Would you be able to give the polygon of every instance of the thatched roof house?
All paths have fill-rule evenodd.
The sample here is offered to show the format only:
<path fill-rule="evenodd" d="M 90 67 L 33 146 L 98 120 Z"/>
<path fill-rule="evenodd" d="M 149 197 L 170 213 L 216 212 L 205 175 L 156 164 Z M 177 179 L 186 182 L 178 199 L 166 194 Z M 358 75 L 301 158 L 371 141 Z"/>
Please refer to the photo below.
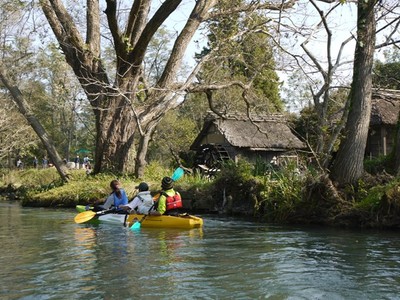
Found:
<path fill-rule="evenodd" d="M 400 106 L 400 91 L 392 90 L 374 90 L 372 97 L 372 105 L 369 134 L 367 142 L 366 155 L 370 157 L 376 157 L 382 155 L 388 155 L 392 149 L 394 145 L 396 130 L 396 126 L 399 118 Z"/>
<path fill-rule="evenodd" d="M 191 146 L 191 150 L 199 152 L 211 149 L 210 145 L 214 146 L 214 150 L 219 152 L 219 156 L 223 159 L 228 157 L 236 161 L 240 155 L 250 160 L 261 159 L 271 161 L 274 156 L 278 156 L 301 149 L 306 149 L 305 144 L 296 137 L 290 129 L 285 119 L 282 115 L 278 115 L 258 117 L 250 120 L 247 117 L 233 116 L 223 119 L 211 114 L 205 121 L 203 128 Z"/>

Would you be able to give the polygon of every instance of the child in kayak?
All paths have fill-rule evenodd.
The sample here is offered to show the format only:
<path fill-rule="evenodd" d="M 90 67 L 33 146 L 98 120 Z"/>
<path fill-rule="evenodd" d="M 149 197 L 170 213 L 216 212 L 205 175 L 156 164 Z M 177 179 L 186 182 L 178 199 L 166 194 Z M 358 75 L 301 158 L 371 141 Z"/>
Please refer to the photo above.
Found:
<path fill-rule="evenodd" d="M 150 193 L 148 184 L 146 182 L 142 182 L 135 188 L 139 190 L 138 194 L 136 195 L 132 201 L 128 204 L 120 207 L 124 210 L 129 211 L 129 213 L 149 214 L 153 207 L 154 203 L 153 199 Z"/>

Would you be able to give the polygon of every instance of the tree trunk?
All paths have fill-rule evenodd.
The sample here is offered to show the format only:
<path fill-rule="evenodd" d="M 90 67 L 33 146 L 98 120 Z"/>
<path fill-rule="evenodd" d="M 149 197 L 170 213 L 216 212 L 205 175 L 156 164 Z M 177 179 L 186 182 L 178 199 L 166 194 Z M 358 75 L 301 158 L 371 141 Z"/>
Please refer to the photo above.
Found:
<path fill-rule="evenodd" d="M 345 137 L 340 145 L 339 150 L 331 171 L 331 178 L 341 184 L 355 184 L 358 179 L 362 176 L 364 170 L 363 163 L 368 133 L 371 109 L 372 81 L 372 70 L 375 45 L 376 23 L 374 9 L 377 0 L 358 1 L 357 34 L 357 40 L 353 72 L 353 80 L 349 96 L 350 98 L 350 109 L 344 132 Z"/>
<path fill-rule="evenodd" d="M 116 98 L 111 100 L 107 100 L 108 103 L 115 102 L 108 106 L 109 110 L 96 113 L 96 145 L 94 165 L 94 173 L 98 173 L 108 171 L 119 173 L 126 171 L 128 162 L 129 152 L 134 140 L 133 138 L 136 128 L 136 122 L 132 112 L 132 108 L 121 99 Z"/>
<path fill-rule="evenodd" d="M 149 142 L 151 137 L 151 134 L 144 134 L 146 135 L 140 137 L 139 140 L 138 152 L 136 157 L 135 168 L 135 175 L 138 177 L 142 177 L 144 174 L 145 168 L 147 164 L 146 158 L 148 149 Z"/>
<path fill-rule="evenodd" d="M 394 150 L 393 148 L 394 154 L 394 161 L 395 171 L 397 176 L 400 176 L 400 113 L 399 116 L 397 127 L 397 131 L 396 136 Z"/>

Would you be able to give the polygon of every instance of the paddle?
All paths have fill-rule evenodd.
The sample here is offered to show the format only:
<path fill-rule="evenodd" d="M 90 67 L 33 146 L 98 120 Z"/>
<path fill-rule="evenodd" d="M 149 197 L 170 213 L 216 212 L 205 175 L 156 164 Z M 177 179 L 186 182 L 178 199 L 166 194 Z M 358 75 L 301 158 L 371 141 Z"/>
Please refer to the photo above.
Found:
<path fill-rule="evenodd" d="M 180 179 L 184 174 L 184 170 L 180 167 L 178 167 L 173 173 L 171 177 L 171 178 L 174 182 Z M 136 221 L 130 228 L 132 230 L 137 230 L 141 228 L 141 223 L 143 222 L 150 212 L 154 205 L 149 209 L 148 213 L 143 216 L 140 221 Z M 160 192 L 153 197 L 154 200 L 158 198 L 160 194 Z"/>
<path fill-rule="evenodd" d="M 116 208 L 111 208 L 111 209 L 100 211 L 99 212 L 89 211 L 82 212 L 75 216 L 74 221 L 79 224 L 80 223 L 84 223 L 92 219 L 97 215 L 101 215 L 113 212 L 115 209 Z"/>
<path fill-rule="evenodd" d="M 129 228 L 132 230 L 139 230 L 141 228 L 141 224 L 148 215 L 149 214 L 145 214 L 141 219 L 142 220 L 138 221 L 134 222 L 134 224 Z"/>
<path fill-rule="evenodd" d="M 178 167 L 174 172 L 172 176 L 171 177 L 172 180 L 175 181 L 179 180 L 184 174 L 184 170 L 180 167 Z"/>

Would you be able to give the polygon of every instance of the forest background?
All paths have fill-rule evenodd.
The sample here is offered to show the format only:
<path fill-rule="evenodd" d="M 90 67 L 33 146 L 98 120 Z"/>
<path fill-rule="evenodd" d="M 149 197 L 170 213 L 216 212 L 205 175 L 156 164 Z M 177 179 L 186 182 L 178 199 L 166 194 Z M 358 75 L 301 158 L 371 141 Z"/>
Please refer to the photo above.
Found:
<path fill-rule="evenodd" d="M 325 202 L 312 211 L 317 222 L 329 222 L 348 219 L 366 223 L 365 219 L 383 211 L 382 200 L 389 199 L 391 211 L 397 217 L 397 206 L 393 192 L 400 165 L 398 148 L 383 162 L 393 177 L 383 182 L 385 186 L 390 183 L 390 192 L 365 193 L 377 183 L 366 184 L 364 155 L 370 114 L 373 79 L 376 88 L 398 89 L 398 73 L 399 55 L 398 48 L 399 4 L 395 1 L 287 1 L 181 1 L 177 0 L 120 2 L 116 1 L 18 1 L 8 0 L 1 3 L 1 63 L 0 67 L 2 115 L 0 157 L 3 167 L 15 166 L 17 159 L 22 157 L 26 166 L 36 157 L 48 157 L 55 166 L 63 183 L 70 181 L 71 176 L 62 159 L 70 160 L 83 148 L 93 154 L 94 174 L 134 174 L 135 178 L 143 178 L 150 162 L 157 162 L 167 168 L 178 165 L 192 167 L 188 147 L 199 131 L 208 109 L 222 117 L 231 114 L 243 113 L 250 119 L 259 114 L 283 113 L 292 121 L 293 127 L 308 144 L 309 150 L 304 161 L 311 156 L 316 163 L 311 166 L 305 163 L 298 187 L 293 181 L 288 187 L 271 190 L 266 178 L 236 178 L 237 170 L 230 173 L 236 187 L 242 180 L 257 191 L 249 202 L 252 211 L 268 212 L 272 220 L 306 220 L 305 210 L 316 203 Z M 367 216 L 353 210 L 355 205 L 374 193 L 372 215 L 369 203 Z M 194 63 L 188 64 L 188 53 L 197 43 L 198 51 L 194 54 Z M 243 193 L 232 192 L 230 211 Z M 298 114 L 288 114 L 284 107 L 299 106 Z M 383 61 L 374 61 L 377 48 Z M 170 24 L 171 15 L 180 25 L 175 27 Z M 253 177 L 257 167 L 245 168 Z M 226 190 L 217 180 L 215 188 Z M 281 183 L 292 177 L 281 176 Z M 332 155 L 335 151 L 336 157 L 332 164 Z"/>

